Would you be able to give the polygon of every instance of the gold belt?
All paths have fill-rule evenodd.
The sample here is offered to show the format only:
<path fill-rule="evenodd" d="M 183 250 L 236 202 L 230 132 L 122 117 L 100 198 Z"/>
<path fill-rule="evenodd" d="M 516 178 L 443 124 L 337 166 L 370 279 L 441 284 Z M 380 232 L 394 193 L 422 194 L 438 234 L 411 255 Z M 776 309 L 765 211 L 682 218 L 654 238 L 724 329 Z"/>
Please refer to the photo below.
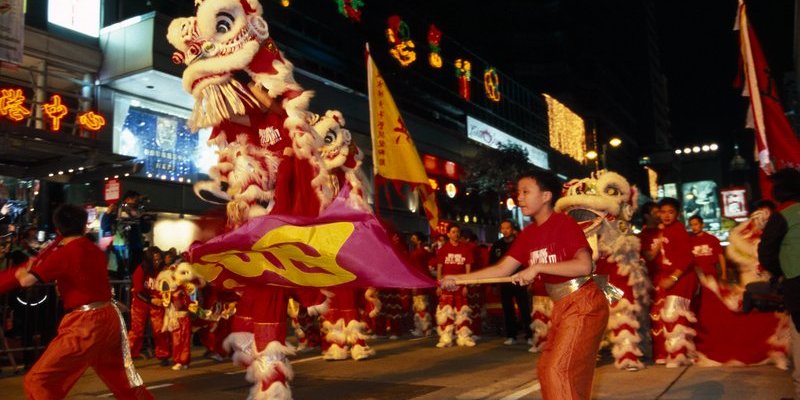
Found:
<path fill-rule="evenodd" d="M 591 280 L 594 280 L 605 296 L 610 304 L 614 303 L 624 296 L 624 292 L 620 289 L 608 282 L 608 276 L 604 275 L 588 275 L 575 278 L 565 282 L 556 284 L 545 284 L 546 291 L 551 299 L 555 302 L 560 300 L 579 289 Z"/>
<path fill-rule="evenodd" d="M 584 285 L 591 280 L 591 276 L 581 276 L 561 283 L 553 284 L 545 284 L 545 288 L 547 293 L 552 300 L 552 301 L 556 302 L 562 299 L 581 288 Z"/>
<path fill-rule="evenodd" d="M 70 312 L 77 311 L 83 312 L 95 310 L 102 308 L 112 303 L 109 301 L 98 301 L 100 302 L 95 302 L 76 307 L 70 310 Z"/>

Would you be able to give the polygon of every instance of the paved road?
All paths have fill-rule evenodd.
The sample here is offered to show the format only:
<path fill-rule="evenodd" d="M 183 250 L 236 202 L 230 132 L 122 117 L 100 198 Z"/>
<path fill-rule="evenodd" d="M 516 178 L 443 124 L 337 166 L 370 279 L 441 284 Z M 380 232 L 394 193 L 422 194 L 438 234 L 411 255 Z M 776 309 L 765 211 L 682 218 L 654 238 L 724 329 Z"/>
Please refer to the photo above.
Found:
<path fill-rule="evenodd" d="M 372 342 L 378 353 L 375 358 L 358 362 L 352 361 L 326 362 L 313 352 L 300 353 L 293 361 L 295 376 L 293 388 L 295 398 L 301 400 L 359 399 L 367 400 L 398 399 L 432 400 L 447 399 L 492 399 L 497 400 L 542 399 L 534 367 L 538 357 L 527 352 L 527 345 L 503 346 L 499 337 L 483 340 L 474 348 L 435 349 L 433 339 L 377 340 Z M 656 367 L 633 373 L 615 370 L 608 360 L 602 360 L 598 368 L 595 380 L 594 399 L 658 399 L 668 400 L 691 399 L 709 400 L 726 399 L 746 400 L 777 399 L 791 396 L 792 388 L 789 373 L 770 366 L 729 368 L 706 368 L 694 367 L 675 369 Z M 158 399 L 202 399 L 240 400 L 245 398 L 250 386 L 244 379 L 244 372 L 228 363 L 217 363 L 199 358 L 200 350 L 193 354 L 198 357 L 189 370 L 175 371 L 161 367 L 151 360 L 139 363 L 143 378 Z M 70 399 L 94 399 L 111 396 L 96 376 L 90 370 L 78 383 L 71 393 Z M 22 399 L 21 377 L 4 375 L 0 380 L 0 399 Z"/>

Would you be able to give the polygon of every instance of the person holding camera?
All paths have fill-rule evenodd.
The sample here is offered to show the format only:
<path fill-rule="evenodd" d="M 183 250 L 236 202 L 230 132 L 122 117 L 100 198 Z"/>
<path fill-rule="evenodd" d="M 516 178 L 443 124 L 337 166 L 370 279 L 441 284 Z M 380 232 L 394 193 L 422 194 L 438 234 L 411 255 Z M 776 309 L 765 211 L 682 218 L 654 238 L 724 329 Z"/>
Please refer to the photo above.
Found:
<path fill-rule="evenodd" d="M 791 331 L 791 344 L 794 369 L 792 375 L 795 391 L 795 398 L 800 398 L 800 216 L 800 170 L 785 168 L 771 175 L 770 179 L 773 183 L 772 196 L 779 204 L 776 211 L 771 214 L 764 228 L 758 248 L 758 256 L 760 264 L 774 276 L 783 276 L 782 286 L 785 306 L 791 317 L 794 327 Z"/>
<path fill-rule="evenodd" d="M 101 229 L 104 237 L 113 236 L 112 245 L 112 252 L 117 262 L 117 278 L 122 279 L 127 278 L 132 268 L 141 264 L 144 250 L 144 241 L 143 234 L 148 233 L 152 227 L 152 223 L 143 212 L 142 196 L 134 191 L 127 191 L 118 202 L 111 205 L 101 218 Z"/>

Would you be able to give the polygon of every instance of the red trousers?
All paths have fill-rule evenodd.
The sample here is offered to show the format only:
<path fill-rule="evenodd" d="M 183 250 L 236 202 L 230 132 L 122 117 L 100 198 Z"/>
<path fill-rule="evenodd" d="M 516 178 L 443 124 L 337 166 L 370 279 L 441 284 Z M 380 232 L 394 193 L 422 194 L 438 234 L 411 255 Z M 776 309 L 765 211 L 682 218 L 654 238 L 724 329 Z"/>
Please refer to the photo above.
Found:
<path fill-rule="evenodd" d="M 92 367 L 97 374 L 118 399 L 154 399 L 144 386 L 130 388 L 123 364 L 119 318 L 112 306 L 106 306 L 96 310 L 83 312 L 75 311 L 65 315 L 58 329 L 58 334 L 24 378 L 24 388 L 28 399 L 65 399 L 70 390 L 87 368 Z"/>
<path fill-rule="evenodd" d="M 172 358 L 174 363 L 178 363 L 184 365 L 188 365 L 190 361 L 191 341 L 191 321 L 189 316 L 178 317 L 179 324 L 178 328 L 171 332 L 172 346 Z"/>
<path fill-rule="evenodd" d="M 161 328 L 163 324 L 164 308 L 152 306 L 139 299 L 133 299 L 131 306 L 131 328 L 128 334 L 131 356 L 135 358 L 139 356 L 143 341 L 146 324 L 148 318 L 150 319 L 155 349 L 155 356 L 160 359 L 164 359 L 170 356 L 169 346 L 170 336 L 168 332 L 161 332 Z"/>
<path fill-rule="evenodd" d="M 609 319 L 609 305 L 604 295 L 594 282 L 590 281 L 578 290 L 554 303 L 551 324 L 543 351 L 537 365 L 537 371 L 541 386 L 543 398 L 548 400 L 565 399 L 590 399 L 597 353 Z"/>

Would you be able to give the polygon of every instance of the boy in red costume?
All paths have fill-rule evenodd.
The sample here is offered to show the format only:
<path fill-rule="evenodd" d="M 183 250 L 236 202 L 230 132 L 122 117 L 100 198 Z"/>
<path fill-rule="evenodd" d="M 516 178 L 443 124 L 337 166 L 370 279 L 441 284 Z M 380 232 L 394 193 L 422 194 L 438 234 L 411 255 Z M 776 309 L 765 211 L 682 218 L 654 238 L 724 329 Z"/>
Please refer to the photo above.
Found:
<path fill-rule="evenodd" d="M 467 287 L 460 286 L 452 291 L 437 290 L 439 301 L 436 313 L 436 318 L 438 326 L 439 341 L 437 347 L 449 347 L 453 345 L 454 337 L 457 345 L 471 347 L 475 345 L 472 335 L 471 324 L 471 311 L 467 303 Z M 474 260 L 474 250 L 468 245 L 460 241 L 460 227 L 451 224 L 447 232 L 448 241 L 438 250 L 436 258 L 437 268 L 437 280 L 447 275 L 469 274 Z"/>
<path fill-rule="evenodd" d="M 132 283 L 131 320 L 131 328 L 128 334 L 131 356 L 135 358 L 139 357 L 144 335 L 147 319 L 151 319 L 151 327 L 155 349 L 155 357 L 162 361 L 162 366 L 168 365 L 170 353 L 169 348 L 169 334 L 161 331 L 163 323 L 164 310 L 161 306 L 161 297 L 155 287 L 156 278 L 163 265 L 162 252 L 156 247 L 150 247 L 145 252 L 145 256 L 142 264 L 134 270 L 131 279 Z"/>
<path fill-rule="evenodd" d="M 697 321 L 689 305 L 697 290 L 697 276 L 695 272 L 690 239 L 683 225 L 678 219 L 681 204 L 674 198 L 664 198 L 659 203 L 659 213 L 662 223 L 659 236 L 654 240 L 653 249 L 655 256 L 654 261 L 657 267 L 653 281 L 656 286 L 653 306 L 651 308 L 653 348 L 653 358 L 657 364 L 666 364 L 669 369 L 693 363 L 695 349 L 693 339 L 697 332 L 690 325 Z"/>
<path fill-rule="evenodd" d="M 695 215 L 690 218 L 689 222 L 692 233 L 690 238 L 692 247 L 692 251 L 696 265 L 703 274 L 710 277 L 717 278 L 717 272 L 716 265 L 720 264 L 720 277 L 722 281 L 727 281 L 727 273 L 726 262 L 723 250 L 719 240 L 714 236 L 704 231 L 704 222 L 701 216 Z"/>
<path fill-rule="evenodd" d="M 608 303 L 602 291 L 592 279 L 592 250 L 582 230 L 577 223 L 567 215 L 554 212 L 553 208 L 561 189 L 561 182 L 550 172 L 532 171 L 518 179 L 518 204 L 523 214 L 531 217 L 534 222 L 522 231 L 506 255 L 497 264 L 471 274 L 444 277 L 440 286 L 451 290 L 456 287 L 457 280 L 490 278 L 511 275 L 513 284 L 528 285 L 537 280 L 544 281 L 549 295 L 554 301 L 551 326 L 545 346 L 537 365 L 538 378 L 541 384 L 543 399 L 591 399 L 591 389 L 597 352 L 608 322 L 609 310 Z M 526 269 L 514 273 L 521 264 Z"/>
<path fill-rule="evenodd" d="M 657 264 L 655 260 L 657 253 L 655 250 L 655 240 L 659 237 L 660 233 L 659 224 L 661 223 L 659 215 L 659 206 L 654 202 L 647 202 L 641 206 L 641 215 L 644 223 L 641 231 L 638 236 L 641 244 L 640 251 L 647 267 L 649 278 L 653 281 L 657 268 Z"/>
<path fill-rule="evenodd" d="M 83 208 L 72 205 L 63 205 L 54 212 L 53 221 L 58 233 L 62 238 L 52 251 L 28 262 L 25 267 L 16 269 L 15 276 L 22 287 L 29 287 L 38 282 L 48 282 L 55 281 L 67 313 L 60 324 L 58 334 L 24 378 L 24 388 L 28 399 L 63 399 L 88 367 L 92 367 L 98 375 L 118 399 L 153 399 L 135 370 L 129 352 L 123 317 L 113 301 L 107 273 L 107 260 L 103 251 L 83 236 L 86 227 L 87 213 Z"/>

